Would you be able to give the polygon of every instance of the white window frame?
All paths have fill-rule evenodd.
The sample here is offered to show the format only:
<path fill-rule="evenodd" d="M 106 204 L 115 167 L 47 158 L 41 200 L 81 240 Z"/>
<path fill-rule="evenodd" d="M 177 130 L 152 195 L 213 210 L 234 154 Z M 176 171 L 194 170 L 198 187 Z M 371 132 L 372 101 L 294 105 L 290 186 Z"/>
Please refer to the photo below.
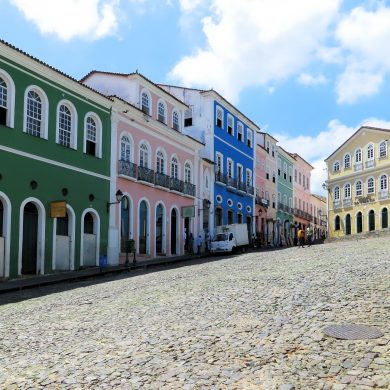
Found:
<path fill-rule="evenodd" d="M 252 130 L 248 128 L 247 131 L 247 146 L 251 148 L 253 148 L 253 132 Z"/>
<path fill-rule="evenodd" d="M 386 158 L 387 156 L 387 141 L 384 140 L 379 143 L 379 158 Z"/>
<path fill-rule="evenodd" d="M 96 144 L 95 149 L 95 157 L 100 158 L 102 157 L 102 123 L 99 116 L 95 113 L 93 112 L 89 112 L 85 115 L 84 122 L 84 133 L 83 152 L 86 153 L 87 132 L 88 128 L 87 121 L 90 116 L 94 121 L 96 126 L 95 143 Z"/>
<path fill-rule="evenodd" d="M 343 159 L 344 165 L 344 169 L 348 169 L 351 168 L 351 157 L 350 153 L 349 153 L 345 154 L 345 155 Z"/>
<path fill-rule="evenodd" d="M 354 154 L 355 158 L 355 163 L 362 163 L 362 150 L 363 149 L 360 148 L 356 149 Z"/>
<path fill-rule="evenodd" d="M 165 150 L 161 148 L 158 148 L 156 151 L 156 172 L 159 173 L 166 174 L 167 156 Z M 162 159 L 162 164 L 161 162 Z"/>
<path fill-rule="evenodd" d="M 340 188 L 339 186 L 335 186 L 334 189 L 333 193 L 334 195 L 334 200 L 336 201 L 340 200 Z"/>
<path fill-rule="evenodd" d="M 230 178 L 234 178 L 234 163 L 232 159 L 231 158 L 227 158 L 227 177 Z"/>
<path fill-rule="evenodd" d="M 157 119 L 160 123 L 167 124 L 167 106 L 165 102 L 161 99 L 160 99 L 157 104 Z M 163 116 L 162 115 L 160 112 L 160 108 L 162 108 Z"/>
<path fill-rule="evenodd" d="M 187 160 L 184 165 L 184 182 L 187 183 L 193 183 L 193 170 L 191 161 Z"/>
<path fill-rule="evenodd" d="M 246 168 L 246 173 L 245 177 L 246 179 L 245 184 L 248 186 L 252 186 L 252 179 L 253 175 L 252 174 L 252 170 L 248 168 Z M 248 179 L 249 177 L 249 181 Z"/>
<path fill-rule="evenodd" d="M 150 92 L 146 89 L 142 89 L 140 96 L 140 108 L 146 115 L 151 116 L 152 110 L 152 100 Z M 148 98 L 148 105 L 149 103 L 148 109 L 147 111 L 143 109 L 143 94 L 145 94 Z"/>
<path fill-rule="evenodd" d="M 382 191 L 384 191 L 388 189 L 388 176 L 385 174 L 381 174 L 379 177 L 379 189 Z"/>
<path fill-rule="evenodd" d="M 77 149 L 77 127 L 78 129 L 77 121 L 78 123 L 77 112 L 75 106 L 70 101 L 66 100 L 62 100 L 58 103 L 56 113 L 56 143 L 60 145 L 60 141 L 59 132 L 60 129 L 59 124 L 60 111 L 60 107 L 64 105 L 68 108 L 71 114 L 71 127 L 70 144 L 69 148 L 73 149 Z"/>
<path fill-rule="evenodd" d="M 333 164 L 333 172 L 340 172 L 340 164 L 339 160 L 336 160 Z"/>
<path fill-rule="evenodd" d="M 237 163 L 236 165 L 237 169 L 236 171 L 237 173 L 236 178 L 237 176 L 237 181 L 243 183 L 244 183 L 243 178 L 244 172 L 244 168 L 242 164 Z M 241 168 L 241 173 L 239 176 L 239 171 L 240 169 L 238 168 Z"/>
<path fill-rule="evenodd" d="M 234 131 L 234 118 L 231 114 L 227 114 L 227 130 L 228 134 L 234 136 L 235 132 Z M 229 133 L 229 128 L 231 128 L 231 133 Z"/>
<path fill-rule="evenodd" d="M 151 158 L 152 150 L 150 145 L 146 140 L 142 140 L 139 142 L 138 149 L 138 165 L 146 168 L 151 169 Z M 147 153 L 146 165 L 145 162 L 142 166 L 141 161 L 141 155 L 145 153 Z M 146 150 L 141 147 L 143 146 L 144 145 L 146 146 Z M 142 148 L 142 152 L 141 154 L 141 149 Z M 143 159 L 144 161 L 144 156 Z"/>
<path fill-rule="evenodd" d="M 120 143 L 119 147 L 120 159 L 122 161 L 130 162 L 134 163 L 134 143 L 132 137 L 129 133 L 122 133 L 120 137 Z M 125 153 L 123 157 L 123 152 L 122 145 L 125 145 L 124 149 Z M 129 159 L 126 158 L 127 152 L 128 150 L 129 154 Z M 125 141 L 124 138 L 128 138 Z"/>
<path fill-rule="evenodd" d="M 370 176 L 372 177 L 367 178 L 366 186 L 367 190 L 367 195 L 375 194 L 375 181 L 374 177 Z M 372 186 L 369 186 L 369 183 L 372 182 Z"/>
<path fill-rule="evenodd" d="M 7 106 L 5 107 L 7 111 L 6 116 L 6 124 L 5 124 L 7 127 L 14 128 L 15 106 L 15 85 L 13 80 L 9 74 L 4 70 L 0 68 L 0 76 L 4 81 L 6 85 L 7 91 Z"/>
<path fill-rule="evenodd" d="M 224 172 L 223 155 L 222 153 L 218 152 L 216 152 L 216 169 L 218 173 L 218 169 L 222 175 Z M 220 167 L 218 164 L 220 160 Z"/>
<path fill-rule="evenodd" d="M 217 105 L 216 107 L 216 111 L 215 118 L 216 118 L 215 123 L 216 127 L 223 129 L 224 127 L 224 111 L 221 106 Z M 222 120 L 221 121 L 221 126 L 218 126 L 218 119 Z M 219 113 L 221 117 L 220 119 L 219 117 Z"/>
<path fill-rule="evenodd" d="M 368 144 L 366 150 L 366 157 L 367 161 L 371 161 L 374 160 L 375 156 L 374 149 L 374 145 L 372 144 Z"/>
<path fill-rule="evenodd" d="M 355 183 L 355 196 L 358 197 L 363 195 L 363 182 L 361 180 L 357 180 Z"/>
<path fill-rule="evenodd" d="M 344 199 L 351 199 L 351 185 L 350 183 L 346 183 L 344 186 Z"/>
<path fill-rule="evenodd" d="M 238 120 L 237 125 L 237 137 L 238 141 L 243 142 L 244 142 L 244 125 L 240 122 Z M 241 135 L 241 139 L 239 139 L 239 135 Z"/>
<path fill-rule="evenodd" d="M 175 154 L 171 156 L 170 163 L 170 176 L 175 179 L 180 179 L 180 162 L 178 156 Z"/>
<path fill-rule="evenodd" d="M 180 118 L 181 118 L 179 111 L 176 109 L 175 108 L 172 112 L 172 129 L 173 129 L 180 132 L 181 130 L 181 122 Z M 177 128 L 175 128 L 175 113 L 177 117 Z"/>

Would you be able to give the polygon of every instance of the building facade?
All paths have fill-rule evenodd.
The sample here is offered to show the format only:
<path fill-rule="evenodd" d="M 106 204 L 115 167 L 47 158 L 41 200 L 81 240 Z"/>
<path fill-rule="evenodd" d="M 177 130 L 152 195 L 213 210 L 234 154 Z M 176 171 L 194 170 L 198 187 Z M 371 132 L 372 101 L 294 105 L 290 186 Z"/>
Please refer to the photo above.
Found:
<path fill-rule="evenodd" d="M 183 134 L 184 114 L 187 106 L 139 73 L 127 74 L 115 74 L 95 71 L 84 77 L 83 82 L 95 89 L 110 95 L 119 96 L 115 99 L 115 149 L 113 153 L 115 160 L 113 164 L 116 190 L 120 190 L 124 195 L 114 217 L 113 223 L 116 228 L 116 235 L 113 239 L 113 251 L 120 254 L 120 262 L 125 261 L 126 241 L 134 238 L 137 256 L 142 258 L 183 255 L 185 250 L 190 250 L 190 237 L 196 237 L 199 229 L 197 211 L 204 208 L 199 196 L 199 183 L 201 179 L 199 151 L 204 145 L 198 141 Z"/>
<path fill-rule="evenodd" d="M 343 144 L 325 160 L 328 168 L 328 179 L 326 184 L 328 191 L 328 231 L 330 237 L 338 237 L 388 229 L 389 196 L 388 185 L 388 179 L 390 172 L 390 162 L 388 152 L 388 138 L 390 130 L 364 126 L 358 130 Z"/>
<path fill-rule="evenodd" d="M 13 278 L 28 274 L 44 274 L 56 271 L 74 270 L 82 267 L 99 265 L 99 256 L 107 254 L 108 238 L 108 221 L 107 204 L 110 200 L 110 158 L 111 124 L 110 113 L 113 102 L 53 68 L 1 41 L 0 46 L 0 277 Z"/>
<path fill-rule="evenodd" d="M 311 224 L 313 225 L 314 233 L 314 239 L 323 239 L 327 237 L 327 201 L 326 197 L 319 195 L 315 194 L 311 194 L 311 207 L 313 211 L 312 214 L 313 216 Z"/>

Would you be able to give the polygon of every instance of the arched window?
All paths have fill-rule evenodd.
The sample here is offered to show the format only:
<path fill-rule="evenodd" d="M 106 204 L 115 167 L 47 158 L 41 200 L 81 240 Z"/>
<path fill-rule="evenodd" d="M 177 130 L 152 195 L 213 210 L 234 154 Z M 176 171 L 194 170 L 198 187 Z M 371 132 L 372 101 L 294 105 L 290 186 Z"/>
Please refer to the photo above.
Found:
<path fill-rule="evenodd" d="M 384 174 L 380 176 L 380 190 L 383 191 L 388 189 L 388 180 L 387 175 Z"/>
<path fill-rule="evenodd" d="M 371 144 L 367 146 L 367 160 L 371 160 L 374 159 L 374 148 L 372 144 Z"/>
<path fill-rule="evenodd" d="M 344 198 L 349 198 L 347 199 L 351 198 L 351 185 L 349 184 L 345 184 L 344 189 Z"/>
<path fill-rule="evenodd" d="M 7 125 L 7 120 L 8 100 L 8 92 L 7 85 L 4 79 L 0 77 L 0 124 L 3 125 Z"/>
<path fill-rule="evenodd" d="M 85 150 L 86 154 L 93 155 L 91 156 L 96 156 L 97 152 L 97 125 L 95 120 L 92 116 L 88 116 L 86 122 L 86 141 Z"/>
<path fill-rule="evenodd" d="M 166 110 L 165 106 L 163 102 L 159 102 L 158 105 L 158 121 L 163 122 L 161 123 L 166 123 Z"/>
<path fill-rule="evenodd" d="M 340 216 L 337 215 L 335 218 L 335 224 L 334 229 L 335 231 L 339 231 L 340 229 Z"/>
<path fill-rule="evenodd" d="M 149 150 L 148 146 L 144 143 L 141 143 L 139 150 L 139 165 L 142 167 L 149 168 Z"/>
<path fill-rule="evenodd" d="M 180 126 L 179 115 L 177 111 L 173 111 L 172 118 L 172 126 L 174 130 L 179 131 L 180 131 Z"/>
<path fill-rule="evenodd" d="M 374 194 L 375 190 L 375 183 L 373 178 L 371 176 L 367 181 L 367 194 Z"/>
<path fill-rule="evenodd" d="M 355 196 L 362 196 L 362 183 L 359 179 L 355 184 Z"/>
<path fill-rule="evenodd" d="M 382 141 L 381 143 L 380 141 L 379 148 L 379 158 L 383 158 L 387 157 L 387 143 L 386 141 Z"/>
<path fill-rule="evenodd" d="M 141 109 L 145 114 L 150 115 L 150 98 L 147 92 L 145 91 L 143 91 L 141 95 Z"/>
<path fill-rule="evenodd" d="M 349 153 L 344 156 L 344 169 L 347 169 L 351 167 L 351 157 Z"/>
<path fill-rule="evenodd" d="M 361 163 L 362 161 L 362 153 L 361 149 L 357 149 L 355 152 L 355 163 Z"/>
<path fill-rule="evenodd" d="M 68 148 L 72 147 L 72 114 L 70 108 L 63 104 L 59 106 L 58 127 L 58 143 Z"/>
<path fill-rule="evenodd" d="M 185 164 L 185 176 L 184 178 L 186 183 L 192 183 L 192 171 L 191 166 L 187 161 Z"/>
<path fill-rule="evenodd" d="M 334 198 L 335 202 L 336 200 L 340 200 L 340 187 L 338 186 L 337 185 L 334 189 Z"/>
<path fill-rule="evenodd" d="M 14 113 L 15 91 L 15 87 L 14 83 L 12 79 L 6 71 L 0 69 L 0 125 L 11 127 L 15 126 L 14 125 Z"/>
<path fill-rule="evenodd" d="M 132 161 L 131 148 L 131 144 L 130 140 L 128 136 L 122 136 L 121 141 L 121 160 L 124 161 L 130 162 Z"/>
<path fill-rule="evenodd" d="M 162 150 L 158 150 L 157 152 L 156 159 L 156 172 L 159 173 L 164 173 L 166 172 L 165 161 L 165 156 Z"/>
<path fill-rule="evenodd" d="M 223 123 L 223 111 L 221 107 L 217 107 L 216 110 L 216 126 L 220 128 L 223 128 L 224 124 Z"/>
<path fill-rule="evenodd" d="M 26 124 L 25 129 L 26 133 L 34 136 L 41 137 L 42 125 L 42 102 L 41 98 L 37 92 L 31 89 L 27 94 L 26 109 Z"/>
<path fill-rule="evenodd" d="M 177 158 L 174 155 L 171 160 L 171 177 L 175 179 L 177 179 L 179 178 L 179 174 L 178 170 L 179 166 Z"/>
<path fill-rule="evenodd" d="M 227 119 L 227 128 L 228 134 L 233 135 L 234 135 L 234 131 L 233 126 L 234 121 L 232 116 L 228 114 Z"/>
<path fill-rule="evenodd" d="M 337 162 L 334 162 L 333 169 L 334 172 L 336 172 L 340 171 L 340 165 L 339 161 L 335 161 Z"/>

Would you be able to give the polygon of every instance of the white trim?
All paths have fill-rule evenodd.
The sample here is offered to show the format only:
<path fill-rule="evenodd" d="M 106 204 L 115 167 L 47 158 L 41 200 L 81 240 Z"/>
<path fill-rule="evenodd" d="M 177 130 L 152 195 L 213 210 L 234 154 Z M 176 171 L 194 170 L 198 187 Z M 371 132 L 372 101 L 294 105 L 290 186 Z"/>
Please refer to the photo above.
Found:
<path fill-rule="evenodd" d="M 37 262 L 36 266 L 37 270 L 37 273 L 44 274 L 45 245 L 45 237 L 46 217 L 46 213 L 45 208 L 42 202 L 36 198 L 31 197 L 24 199 L 20 206 L 19 213 L 19 235 L 18 258 L 18 275 L 21 275 L 22 265 L 23 236 L 24 210 L 25 205 L 31 201 L 37 208 L 38 212 L 38 220 L 37 243 Z"/>
<path fill-rule="evenodd" d="M 127 131 L 122 131 L 120 134 L 118 141 L 119 141 L 118 147 L 117 152 L 118 150 L 118 161 L 121 160 L 121 149 L 122 137 L 126 136 L 127 137 L 129 138 L 130 142 L 130 162 L 134 163 L 135 159 L 134 144 L 134 140 L 131 133 Z"/>
<path fill-rule="evenodd" d="M 21 156 L 33 159 L 42 162 L 50 164 L 55 166 L 58 167 L 64 168 L 84 174 L 85 174 L 102 179 L 106 180 L 110 180 L 110 178 L 111 177 L 91 172 L 87 170 L 74 167 L 73 166 L 49 159 L 34 155 L 30 153 L 23 152 L 18 150 L 1 145 L 0 146 L 0 150 L 1 150 L 15 154 Z"/>
<path fill-rule="evenodd" d="M 247 157 L 251 160 L 255 159 L 254 158 L 244 152 L 240 150 L 236 147 L 232 145 L 223 139 L 214 134 L 214 137 L 220 141 L 227 145 L 238 152 Z M 253 146 L 252 149 L 253 151 Z"/>
<path fill-rule="evenodd" d="M 129 205 L 129 227 L 128 225 L 129 231 L 129 235 L 128 239 L 133 239 L 134 219 L 133 200 L 131 196 L 128 192 L 124 192 L 123 194 L 123 198 L 122 199 L 126 197 L 128 199 Z M 123 253 L 121 251 L 121 245 L 122 231 L 122 210 L 121 203 L 119 203 L 119 219 L 118 224 L 119 226 L 118 231 L 119 253 Z"/>
<path fill-rule="evenodd" d="M 2 235 L 5 240 L 4 266 L 3 272 L 0 273 L 0 277 L 4 276 L 4 277 L 8 278 L 10 269 L 10 253 L 11 231 L 11 226 L 12 206 L 11 202 L 7 195 L 4 192 L 0 191 L 0 201 L 3 205 L 3 230 Z"/>
<path fill-rule="evenodd" d="M 148 165 L 147 167 L 148 169 L 152 169 L 152 155 L 153 151 L 151 146 L 148 140 L 144 139 L 141 139 L 138 144 L 138 150 L 137 148 L 138 154 L 138 166 L 141 166 L 140 161 L 140 155 L 141 157 L 140 148 L 142 144 L 145 144 L 147 146 L 148 152 L 147 150 L 148 156 L 148 162 L 147 160 Z"/>
<path fill-rule="evenodd" d="M 90 117 L 95 120 L 96 124 L 96 140 L 95 145 L 96 143 L 95 156 L 93 157 L 102 158 L 102 130 L 103 128 L 102 123 L 100 118 L 95 112 L 89 111 L 84 117 L 84 121 L 83 148 L 83 152 L 86 153 L 87 130 L 87 121 L 88 117 Z"/>
<path fill-rule="evenodd" d="M 171 224 L 172 210 L 176 210 L 176 253 L 173 254 L 171 251 L 171 240 L 172 240 L 171 236 L 172 228 L 170 227 L 169 233 L 170 240 L 169 241 L 169 252 L 170 256 L 176 256 L 180 255 L 185 252 L 184 251 L 184 242 L 182 246 L 181 243 L 183 238 L 183 234 L 184 228 L 182 230 L 180 227 L 180 211 L 177 205 L 172 205 L 170 209 L 169 216 L 169 227 Z"/>
<path fill-rule="evenodd" d="M 182 116 L 179 110 L 175 106 L 172 111 L 171 118 L 172 123 L 172 128 L 173 130 L 181 132 L 182 130 L 182 119 L 181 121 Z M 174 129 L 174 124 L 173 117 L 174 119 L 174 114 L 175 112 L 178 116 L 178 129 Z"/>
<path fill-rule="evenodd" d="M 157 147 L 155 155 L 155 167 L 154 169 L 156 173 L 162 173 L 159 171 L 157 171 L 157 164 L 158 156 L 158 152 L 161 152 L 163 156 L 164 162 L 164 164 L 162 172 L 163 174 L 167 174 L 167 165 L 168 163 L 167 154 L 164 148 L 165 147 L 158 146 L 160 147 Z"/>
<path fill-rule="evenodd" d="M 77 111 L 73 103 L 67 99 L 63 99 L 58 102 L 56 110 L 56 143 L 65 147 L 66 146 L 59 143 L 59 117 L 60 113 L 59 111 L 61 106 L 63 105 L 69 109 L 71 113 L 71 126 L 70 149 L 77 150 L 78 128 L 78 118 Z"/>
<path fill-rule="evenodd" d="M 139 96 L 140 96 L 139 108 L 142 112 L 143 110 L 142 101 L 142 94 L 145 92 L 147 94 L 149 101 L 149 112 L 147 113 L 143 113 L 147 115 L 152 116 L 152 112 L 153 105 L 151 93 L 147 88 L 142 88 L 142 89 Z"/>
<path fill-rule="evenodd" d="M 170 175 L 173 179 L 175 177 L 173 176 L 172 175 L 172 159 L 175 158 L 176 158 L 177 162 L 177 179 L 181 180 L 181 167 L 180 160 L 177 154 L 175 153 L 173 153 L 170 158 L 169 167 L 169 177 Z"/>
<path fill-rule="evenodd" d="M 154 243 L 153 248 L 154 256 L 157 256 L 157 248 L 156 244 L 157 234 L 157 207 L 161 204 L 163 208 L 162 223 L 162 253 L 166 255 L 167 254 L 166 245 L 166 237 L 167 239 L 166 228 L 168 226 L 170 226 L 170 222 L 168 225 L 166 222 L 166 207 L 164 202 L 160 199 L 161 200 L 156 201 L 154 209 Z"/>
<path fill-rule="evenodd" d="M 84 220 L 85 216 L 88 212 L 92 215 L 93 219 L 94 229 L 94 233 L 96 237 L 95 256 L 95 266 L 99 266 L 100 244 L 100 217 L 98 213 L 95 209 L 91 208 L 86 208 L 83 212 L 81 216 L 80 224 L 81 228 L 80 235 L 80 266 L 83 266 L 84 262 L 83 255 L 84 224 Z"/>
<path fill-rule="evenodd" d="M 157 102 L 157 109 L 156 116 L 156 120 L 163 124 L 167 125 L 168 119 L 168 111 L 166 102 L 161 98 L 159 98 Z M 164 120 L 162 121 L 159 120 L 159 107 L 160 103 L 161 103 L 164 109 Z"/>
<path fill-rule="evenodd" d="M 7 109 L 6 126 L 11 127 L 9 128 L 14 128 L 15 106 L 15 95 L 16 93 L 15 86 L 14 82 L 12 78 L 4 69 L 0 69 L 0 77 L 3 78 L 7 86 Z"/>
<path fill-rule="evenodd" d="M 139 244 L 140 236 L 140 205 L 142 201 L 145 201 L 147 205 L 147 219 L 146 224 L 147 222 L 146 241 L 146 255 L 150 255 L 151 253 L 150 246 L 151 218 L 151 208 L 149 200 L 145 197 L 141 197 L 138 202 L 137 215 L 137 254 L 140 254 L 139 250 L 140 248 Z"/>

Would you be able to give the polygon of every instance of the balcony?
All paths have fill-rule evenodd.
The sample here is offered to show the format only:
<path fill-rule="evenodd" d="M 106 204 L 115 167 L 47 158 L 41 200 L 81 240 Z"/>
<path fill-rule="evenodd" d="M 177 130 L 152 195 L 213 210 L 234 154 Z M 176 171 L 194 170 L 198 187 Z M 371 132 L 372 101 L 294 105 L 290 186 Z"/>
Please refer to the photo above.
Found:
<path fill-rule="evenodd" d="M 191 183 L 185 182 L 184 185 L 183 189 L 183 193 L 186 195 L 191 195 L 189 196 L 195 197 L 196 191 L 196 187 L 195 185 Z"/>
<path fill-rule="evenodd" d="M 379 190 L 378 195 L 379 200 L 389 199 L 387 198 L 389 198 L 389 194 L 387 189 L 383 190 Z"/>
<path fill-rule="evenodd" d="M 134 178 L 138 177 L 137 176 L 137 165 L 131 162 L 122 160 L 119 160 L 118 172 L 119 174 Z"/>
<path fill-rule="evenodd" d="M 233 188 L 237 188 L 237 180 L 235 178 L 231 177 L 226 177 L 227 181 L 226 183 L 228 187 Z"/>
<path fill-rule="evenodd" d="M 153 184 L 154 184 L 154 171 L 146 167 L 144 167 L 138 166 L 138 171 L 137 178 L 138 180 Z"/>
<path fill-rule="evenodd" d="M 346 198 L 348 199 L 344 199 L 343 204 L 344 209 L 346 207 L 352 207 L 353 203 L 351 198 Z"/>
<path fill-rule="evenodd" d="M 333 201 L 333 208 L 336 209 L 340 209 L 341 207 L 341 202 L 340 200 L 337 200 Z"/>
<path fill-rule="evenodd" d="M 355 172 L 360 171 L 363 169 L 363 165 L 360 161 L 360 163 L 355 163 L 354 166 L 354 170 Z"/>
<path fill-rule="evenodd" d="M 170 188 L 171 190 L 183 193 L 184 191 L 184 182 L 176 178 L 170 178 Z"/>
<path fill-rule="evenodd" d="M 156 172 L 155 175 L 155 185 L 169 189 L 170 187 L 170 176 L 167 175 L 159 172 Z"/>
<path fill-rule="evenodd" d="M 375 160 L 369 160 L 365 162 L 365 167 L 368 168 L 375 167 Z"/>
<path fill-rule="evenodd" d="M 256 196 L 255 199 L 255 204 L 260 205 L 267 208 L 269 207 L 269 200 L 268 200 L 264 198 L 259 197 L 261 196 Z"/>
<path fill-rule="evenodd" d="M 249 185 L 247 185 L 247 193 L 251 194 L 249 195 L 254 195 L 254 187 Z"/>
<path fill-rule="evenodd" d="M 237 183 L 237 187 L 238 191 L 246 192 L 246 187 L 247 187 L 245 183 L 241 181 L 238 181 Z"/>
<path fill-rule="evenodd" d="M 227 175 L 222 173 L 222 172 L 217 171 L 219 172 L 216 172 L 215 175 L 215 180 L 217 183 L 221 183 L 226 185 L 227 183 Z"/>

